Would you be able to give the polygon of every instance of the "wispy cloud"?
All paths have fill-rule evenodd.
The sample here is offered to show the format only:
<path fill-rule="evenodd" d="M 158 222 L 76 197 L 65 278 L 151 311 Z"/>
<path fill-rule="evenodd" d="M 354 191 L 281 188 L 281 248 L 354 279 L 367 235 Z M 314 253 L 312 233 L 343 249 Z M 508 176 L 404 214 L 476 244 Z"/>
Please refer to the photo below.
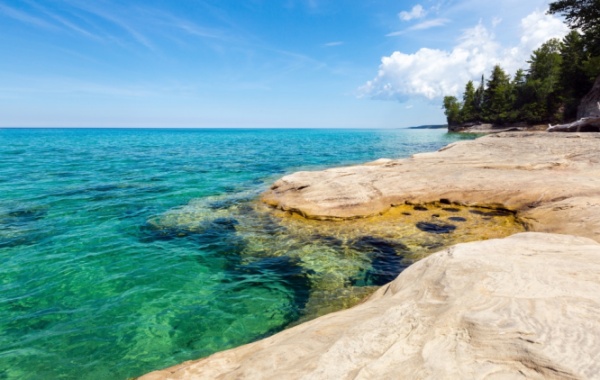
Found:
<path fill-rule="evenodd" d="M 436 19 L 428 20 L 415 25 L 409 28 L 408 30 L 413 31 L 430 29 L 431 28 L 443 26 L 447 24 L 451 20 L 444 18 L 438 18 Z"/>
<path fill-rule="evenodd" d="M 332 41 L 334 42 L 329 42 L 322 45 L 325 47 L 333 47 L 342 45 L 345 43 L 342 41 Z"/>
<path fill-rule="evenodd" d="M 390 33 L 385 36 L 390 37 L 398 36 L 414 31 L 420 31 L 443 26 L 450 22 L 451 20 L 444 18 L 438 18 L 436 19 L 428 20 L 417 24 L 403 30 Z"/>
<path fill-rule="evenodd" d="M 409 21 L 415 19 L 419 19 L 425 17 L 427 13 L 424 9 L 420 4 L 416 4 L 410 11 L 403 11 L 398 14 L 398 16 L 401 20 L 405 21 Z"/>
<path fill-rule="evenodd" d="M 149 38 L 143 34 L 135 27 L 131 21 L 126 21 L 122 18 L 114 13 L 98 7 L 90 5 L 90 3 L 86 3 L 83 5 L 78 2 L 76 6 L 82 10 L 107 21 L 115 25 L 129 34 L 134 40 L 151 50 L 156 50 L 156 48 Z"/>
<path fill-rule="evenodd" d="M 95 35 L 82 27 L 79 26 L 69 20 L 50 11 L 46 8 L 39 4 L 32 1 L 26 1 L 31 7 L 35 9 L 59 23 L 62 27 L 66 28 L 71 31 L 88 38 L 96 39 L 100 39 Z"/>
<path fill-rule="evenodd" d="M 55 29 L 55 26 L 40 18 L 31 15 L 16 9 L 0 4 L 0 14 L 5 16 L 32 26 L 40 27 L 48 29 Z"/>

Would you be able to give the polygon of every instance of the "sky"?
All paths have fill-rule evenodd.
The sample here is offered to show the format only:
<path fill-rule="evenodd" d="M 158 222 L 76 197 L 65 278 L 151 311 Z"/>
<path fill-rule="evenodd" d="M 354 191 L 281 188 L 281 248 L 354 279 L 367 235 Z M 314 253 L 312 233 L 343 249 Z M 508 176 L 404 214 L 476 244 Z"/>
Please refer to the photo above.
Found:
<path fill-rule="evenodd" d="M 392 128 L 445 123 L 441 102 L 444 95 L 460 96 L 467 80 L 477 81 L 498 63 L 511 74 L 525 65 L 532 51 L 550 38 L 563 36 L 569 31 L 560 17 L 547 15 L 548 0 L 235 0 L 0 0 L 0 127 L 93 127 Z"/>

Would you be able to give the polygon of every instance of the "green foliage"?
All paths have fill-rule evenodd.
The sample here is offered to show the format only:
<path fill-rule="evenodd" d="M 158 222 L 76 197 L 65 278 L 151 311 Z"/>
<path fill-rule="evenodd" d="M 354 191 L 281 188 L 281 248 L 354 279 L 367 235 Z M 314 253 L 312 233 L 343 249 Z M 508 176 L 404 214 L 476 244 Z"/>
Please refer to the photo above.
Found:
<path fill-rule="evenodd" d="M 462 121 L 460 117 L 461 105 L 456 97 L 452 96 L 445 96 L 443 102 L 443 107 L 445 111 L 444 112 L 447 118 L 448 125 L 455 125 L 461 123 Z"/>
<path fill-rule="evenodd" d="M 475 90 L 474 86 L 473 81 L 469 81 L 465 87 L 465 90 L 463 96 L 462 108 L 460 110 L 460 117 L 463 122 L 473 122 L 479 119 L 479 114 L 477 109 L 479 108 L 479 104 L 476 103 Z"/>
<path fill-rule="evenodd" d="M 524 69 L 518 69 L 511 83 L 512 92 L 511 97 L 512 108 L 509 114 L 509 122 L 514 122 L 518 121 L 523 120 L 521 114 L 521 110 L 526 103 L 526 75 Z"/>
<path fill-rule="evenodd" d="M 585 49 L 583 40 L 579 32 L 575 31 L 571 31 L 563 40 L 560 50 L 560 54 L 562 58 L 560 69 L 559 89 L 562 96 L 564 109 L 563 118 L 567 120 L 576 118 L 577 112 L 577 108 L 581 99 L 591 88 L 593 84 L 592 77 L 586 73 L 586 66 L 590 59 L 589 54 Z"/>
<path fill-rule="evenodd" d="M 490 78 L 487 83 L 487 87 L 484 91 L 483 95 L 482 110 L 483 118 L 487 121 L 494 123 L 502 123 L 508 118 L 511 107 L 511 96 L 512 90 L 510 82 L 510 78 L 502 68 L 498 65 L 496 65 L 493 70 Z"/>
<path fill-rule="evenodd" d="M 530 66 L 527 76 L 524 91 L 523 107 L 526 111 L 523 116 L 525 121 L 532 123 L 538 123 L 546 121 L 555 121 L 555 114 L 561 103 L 561 97 L 559 91 L 559 86 L 561 71 L 562 57 L 560 53 L 562 45 L 558 39 L 551 39 L 545 43 L 538 49 L 533 52 L 529 62 Z"/>
<path fill-rule="evenodd" d="M 475 111 L 478 119 L 482 119 L 482 112 L 483 96 L 485 89 L 485 79 L 483 74 L 481 78 L 480 84 L 475 92 L 475 97 L 474 101 Z"/>
<path fill-rule="evenodd" d="M 552 39 L 533 52 L 528 62 L 529 66 L 528 70 L 519 69 L 512 79 L 498 64 L 494 67 L 487 83 L 483 76 L 477 90 L 472 80 L 466 84 L 461 103 L 454 97 L 446 97 L 443 102 L 449 124 L 455 124 L 481 121 L 496 124 L 501 124 L 522 121 L 532 124 L 564 121 L 575 119 L 581 98 L 592 88 L 595 79 L 600 73 L 600 57 L 592 55 L 586 48 L 582 36 L 577 31 L 573 31 L 562 40 Z"/>
<path fill-rule="evenodd" d="M 600 0 L 559 0 L 550 3 L 549 13 L 554 14 L 559 13 L 563 14 L 571 29 L 580 29 L 583 33 L 583 37 L 587 50 L 595 56 L 600 55 Z"/>

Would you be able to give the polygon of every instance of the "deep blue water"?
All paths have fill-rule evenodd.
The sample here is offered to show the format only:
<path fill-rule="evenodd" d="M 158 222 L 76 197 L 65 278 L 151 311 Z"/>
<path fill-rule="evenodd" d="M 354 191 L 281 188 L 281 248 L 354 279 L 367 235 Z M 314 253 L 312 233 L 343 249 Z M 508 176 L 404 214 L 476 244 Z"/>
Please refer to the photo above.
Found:
<path fill-rule="evenodd" d="M 445 130 L 222 130 L 93 129 L 0 129 L 0 379 L 123 379 L 252 341 L 283 329 L 303 315 L 311 290 L 311 278 L 320 274 L 308 269 L 287 251 L 303 249 L 303 242 L 286 239 L 286 231 L 269 214 L 257 210 L 256 199 L 274 180 L 290 172 L 357 163 L 379 159 L 405 157 L 417 152 L 432 151 L 466 136 L 445 134 Z"/>

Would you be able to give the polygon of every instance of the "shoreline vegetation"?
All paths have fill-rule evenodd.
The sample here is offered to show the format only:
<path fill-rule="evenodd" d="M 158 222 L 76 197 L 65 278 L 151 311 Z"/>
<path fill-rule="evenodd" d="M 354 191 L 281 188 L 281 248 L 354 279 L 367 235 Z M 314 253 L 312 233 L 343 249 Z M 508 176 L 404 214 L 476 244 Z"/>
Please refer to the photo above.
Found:
<path fill-rule="evenodd" d="M 488 130 L 500 129 L 539 130 L 541 125 L 563 124 L 590 117 L 600 118 L 600 6 L 597 1 L 561 0 L 550 4 L 550 13 L 563 13 L 572 31 L 561 40 L 552 38 L 532 53 L 526 69 L 519 69 L 511 76 L 499 65 L 494 66 L 487 81 L 483 73 L 478 83 L 471 80 L 466 83 L 461 100 L 454 96 L 446 96 L 443 100 L 443 107 L 447 119 L 449 132 L 483 129 L 484 124 Z M 589 127 L 594 131 L 600 131 L 599 127 Z"/>

